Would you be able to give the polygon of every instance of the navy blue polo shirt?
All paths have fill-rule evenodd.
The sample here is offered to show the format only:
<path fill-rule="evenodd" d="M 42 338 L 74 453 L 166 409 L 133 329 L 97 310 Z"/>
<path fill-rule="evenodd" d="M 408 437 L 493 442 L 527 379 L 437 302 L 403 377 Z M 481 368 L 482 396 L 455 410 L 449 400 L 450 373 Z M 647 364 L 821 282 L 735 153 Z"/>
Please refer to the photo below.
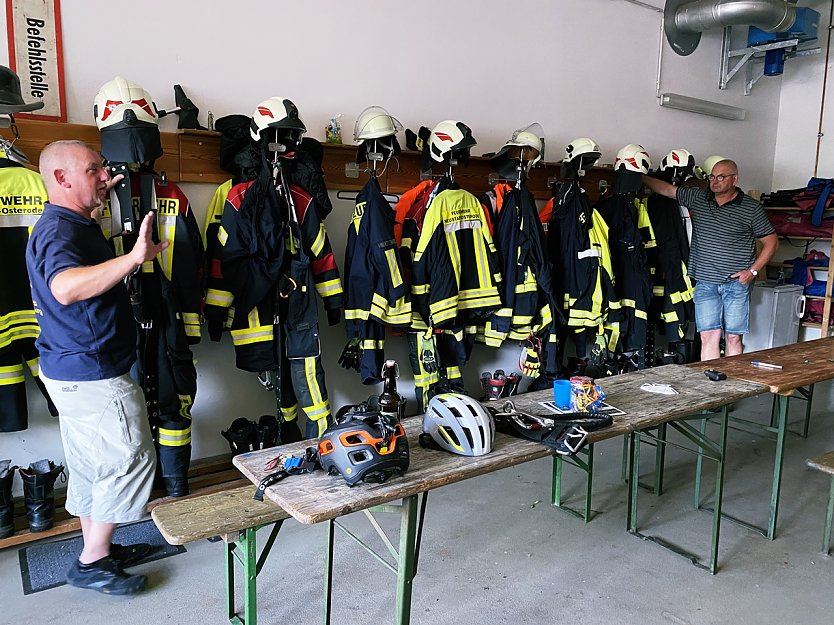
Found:
<path fill-rule="evenodd" d="M 90 381 L 111 378 L 127 373 L 135 361 L 137 334 L 126 288 L 121 281 L 108 291 L 98 296 L 64 306 L 52 296 L 49 286 L 56 275 L 68 269 L 95 265 L 114 258 L 114 254 L 99 225 L 94 221 L 60 206 L 46 203 L 42 215 L 33 228 L 26 250 L 26 262 L 31 284 L 32 295 L 41 331 L 36 343 L 40 353 L 40 368 L 48 378 L 65 381 Z"/>

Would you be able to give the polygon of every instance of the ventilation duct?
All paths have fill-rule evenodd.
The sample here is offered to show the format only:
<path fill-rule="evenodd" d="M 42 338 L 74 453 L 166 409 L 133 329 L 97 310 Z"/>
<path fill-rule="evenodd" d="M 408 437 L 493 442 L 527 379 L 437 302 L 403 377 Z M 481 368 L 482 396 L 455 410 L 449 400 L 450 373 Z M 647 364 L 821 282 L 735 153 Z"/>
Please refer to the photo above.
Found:
<path fill-rule="evenodd" d="M 667 0 L 664 11 L 664 29 L 667 40 L 676 53 L 683 56 L 689 55 L 697 48 L 703 31 L 730 26 L 752 25 L 768 32 L 778 32 L 790 30 L 796 18 L 795 1 L 774 0 Z"/>

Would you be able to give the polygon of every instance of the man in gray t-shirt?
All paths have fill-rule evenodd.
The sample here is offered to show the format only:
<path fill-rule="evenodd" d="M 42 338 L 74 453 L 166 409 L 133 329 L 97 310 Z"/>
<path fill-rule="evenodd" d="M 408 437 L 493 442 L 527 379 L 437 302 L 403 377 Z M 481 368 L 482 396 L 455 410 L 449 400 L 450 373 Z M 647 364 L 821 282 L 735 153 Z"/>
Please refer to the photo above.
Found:
<path fill-rule="evenodd" d="M 736 185 L 738 178 L 738 167 L 732 160 L 722 160 L 715 164 L 709 176 L 710 190 L 674 186 L 664 181 L 644 176 L 644 183 L 654 192 L 676 200 L 690 211 L 693 229 L 688 270 L 690 275 L 696 279 L 695 293 L 696 325 L 702 341 L 701 360 L 711 360 L 720 356 L 720 341 L 723 330 L 725 337 L 727 356 L 739 354 L 743 352 L 742 335 L 749 331 L 749 312 L 750 290 L 757 275 L 766 265 L 778 247 L 778 238 L 760 203 L 743 193 Z M 761 253 L 756 257 L 755 242 L 758 238 L 762 244 Z"/>

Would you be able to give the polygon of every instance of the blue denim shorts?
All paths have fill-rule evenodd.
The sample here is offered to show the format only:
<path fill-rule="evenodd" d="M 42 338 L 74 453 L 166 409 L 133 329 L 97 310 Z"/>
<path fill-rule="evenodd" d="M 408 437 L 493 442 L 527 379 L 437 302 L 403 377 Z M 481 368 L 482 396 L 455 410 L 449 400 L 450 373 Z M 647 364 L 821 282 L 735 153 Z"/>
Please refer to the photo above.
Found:
<path fill-rule="evenodd" d="M 698 332 L 720 329 L 724 329 L 725 333 L 737 335 L 742 335 L 749 332 L 749 311 L 751 283 L 744 285 L 736 280 L 725 283 L 714 283 L 699 281 L 695 286 L 694 295 L 696 322 Z"/>

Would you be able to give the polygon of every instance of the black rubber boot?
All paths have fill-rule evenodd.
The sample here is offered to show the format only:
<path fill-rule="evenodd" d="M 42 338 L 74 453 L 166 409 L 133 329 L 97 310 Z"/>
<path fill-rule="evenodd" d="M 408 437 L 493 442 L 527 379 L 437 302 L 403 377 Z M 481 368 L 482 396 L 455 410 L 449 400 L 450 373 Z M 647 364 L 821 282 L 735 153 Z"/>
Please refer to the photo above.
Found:
<path fill-rule="evenodd" d="M 14 504 L 12 493 L 13 479 L 17 466 L 11 466 L 11 460 L 0 460 L 0 539 L 10 537 L 14 532 Z"/>
<path fill-rule="evenodd" d="M 26 509 L 30 530 L 35 533 L 50 529 L 53 525 L 55 508 L 54 499 L 54 482 L 63 472 L 65 468 L 61 465 L 55 465 L 52 461 L 44 459 L 29 465 L 28 469 L 20 468 L 19 470 L 23 483 Z"/>
<path fill-rule="evenodd" d="M 229 442 L 231 450 L 233 456 L 250 451 L 254 450 L 257 443 L 255 432 L 255 424 L 244 417 L 239 417 L 232 422 L 228 430 L 221 431 L 222 436 Z"/>
<path fill-rule="evenodd" d="M 266 449 L 277 445 L 280 430 L 277 418 L 273 415 L 269 414 L 265 414 L 260 417 L 258 423 L 254 427 L 256 443 L 256 449 Z"/>
<path fill-rule="evenodd" d="M 187 477 L 163 477 L 164 486 L 168 496 L 175 497 L 182 497 L 189 494 L 189 486 Z"/>

